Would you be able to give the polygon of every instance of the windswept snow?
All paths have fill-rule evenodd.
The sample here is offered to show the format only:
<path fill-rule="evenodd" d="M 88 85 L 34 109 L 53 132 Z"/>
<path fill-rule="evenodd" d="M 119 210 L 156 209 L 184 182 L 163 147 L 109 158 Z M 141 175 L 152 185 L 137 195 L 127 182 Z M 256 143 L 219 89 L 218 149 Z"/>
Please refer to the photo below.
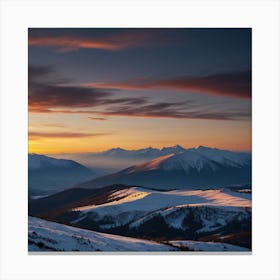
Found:
<path fill-rule="evenodd" d="M 188 248 L 189 250 L 198 251 L 219 252 L 224 251 L 239 252 L 250 251 L 250 249 L 226 243 L 212 242 L 206 242 L 187 240 L 177 240 L 175 241 L 168 241 L 168 244 L 171 244 L 179 248 Z"/>
<path fill-rule="evenodd" d="M 225 243 L 213 242 L 206 242 L 187 240 L 173 240 L 162 243 L 140 239 L 133 238 L 116 235 L 101 233 L 69 226 L 48 221 L 33 217 L 29 217 L 28 242 L 29 243 L 28 248 L 29 252 L 40 251 L 82 251 L 86 252 L 103 251 L 111 252 L 116 251 L 135 251 L 142 252 L 171 251 L 201 251 L 216 252 L 229 251 L 233 252 L 250 251 L 249 249 Z"/>
<path fill-rule="evenodd" d="M 171 154 L 159 157 L 149 162 L 142 164 L 129 168 L 129 173 L 162 169 L 163 170 L 183 170 L 187 172 L 191 168 L 197 169 L 199 172 L 203 168 L 209 168 L 215 170 L 216 167 L 215 162 L 210 161 L 203 156 L 193 151 L 188 150 L 178 154 Z"/>
<path fill-rule="evenodd" d="M 115 201 L 99 205 L 90 205 L 73 209 L 75 211 L 82 211 L 82 212 L 100 209 L 110 213 L 129 211 L 153 211 L 162 208 L 184 205 L 209 206 L 222 206 L 245 207 L 251 207 L 251 194 L 242 194 L 237 192 L 226 190 L 180 190 L 164 192 L 153 190 L 136 187 L 133 187 L 125 190 L 117 191 L 111 195 L 115 197 Z M 116 199 L 120 196 L 126 195 L 125 197 L 118 200 Z"/>
<path fill-rule="evenodd" d="M 224 165 L 228 165 L 232 166 L 241 167 L 246 164 L 250 163 L 251 159 L 251 154 L 242 152 L 234 152 L 226 150 L 222 150 L 214 148 L 205 147 L 203 146 L 198 146 L 200 147 L 189 149 L 189 150 L 201 155 L 209 159 Z"/>
<path fill-rule="evenodd" d="M 89 205 L 72 209 L 72 211 L 79 211 L 80 218 L 72 222 L 74 224 L 88 218 L 98 221 L 109 221 L 101 224 L 103 229 L 129 224 L 129 228 L 137 227 L 157 215 L 164 217 L 168 224 L 176 228 L 181 228 L 183 220 L 189 212 L 189 208 L 192 207 L 199 218 L 202 222 L 202 226 L 200 232 L 213 230 L 218 227 L 225 225 L 228 222 L 238 217 L 241 219 L 248 217 L 248 212 L 251 208 L 251 194 L 247 194 L 226 190 L 180 190 L 164 192 L 136 187 L 132 187 L 127 189 L 115 192 L 111 194 L 116 200 L 99 205 Z"/>
<path fill-rule="evenodd" d="M 160 157 L 143 164 L 137 165 L 133 168 L 129 168 L 132 170 L 129 170 L 128 174 L 136 171 L 143 170 L 152 170 L 157 169 L 169 158 L 174 156 L 174 154 L 167 154 L 169 155 L 162 156 Z"/>
<path fill-rule="evenodd" d="M 187 173 L 190 168 L 195 169 L 199 171 L 206 168 L 207 169 L 214 170 L 217 168 L 217 164 L 220 165 L 232 167 L 241 167 L 245 165 L 250 164 L 251 160 L 251 155 L 247 153 L 233 152 L 225 150 L 221 150 L 213 148 L 209 148 L 201 146 L 197 148 L 193 148 L 185 150 L 175 153 L 171 153 L 157 158 L 148 162 L 141 164 L 135 166 L 130 168 L 128 173 L 151 170 L 159 169 L 166 170 L 185 170 Z"/>
<path fill-rule="evenodd" d="M 206 204 L 210 205 L 221 206 L 247 207 L 251 207 L 251 194 L 249 193 L 241 193 L 225 189 L 223 190 L 190 190 L 186 191 L 182 190 L 174 191 L 167 192 L 170 194 L 186 196 L 190 196 L 194 195 L 207 200 Z"/>
<path fill-rule="evenodd" d="M 28 242 L 29 240 L 29 251 L 177 251 L 174 247 L 151 241 L 125 237 L 116 235 L 106 234 L 59 224 L 32 217 L 29 217 Z"/>

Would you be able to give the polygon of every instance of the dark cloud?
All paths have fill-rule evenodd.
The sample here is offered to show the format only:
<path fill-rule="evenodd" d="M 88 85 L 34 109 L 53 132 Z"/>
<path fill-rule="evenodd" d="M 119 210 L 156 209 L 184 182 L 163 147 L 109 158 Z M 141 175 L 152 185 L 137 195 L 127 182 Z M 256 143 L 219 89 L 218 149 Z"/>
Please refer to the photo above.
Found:
<path fill-rule="evenodd" d="M 29 111 L 35 113 L 53 113 L 76 114 L 91 114 L 89 118 L 97 120 L 103 120 L 103 116 L 117 116 L 138 117 L 161 118 L 194 119 L 236 120 L 249 118 L 251 113 L 245 113 L 241 111 L 223 111 L 220 107 L 204 109 L 200 104 L 187 100 L 177 101 L 162 101 L 156 102 L 146 97 L 117 97 L 119 92 L 101 88 L 97 88 L 64 84 L 58 80 L 49 79 L 48 77 L 55 76 L 50 68 L 35 67 L 29 66 Z M 221 77 L 212 76 L 207 78 L 203 84 L 205 87 L 213 84 L 212 89 Z M 237 80 L 243 80 L 232 75 L 231 78 L 224 76 L 226 81 L 231 80 L 232 85 Z M 223 83 L 215 88 L 226 91 L 226 87 L 227 82 Z M 240 88 L 241 93 L 244 86 L 240 81 L 239 85 L 235 85 L 236 89 Z M 192 81 L 193 85 L 199 83 Z"/>
<path fill-rule="evenodd" d="M 41 78 L 45 76 L 47 76 L 53 72 L 52 68 L 48 66 L 37 66 L 29 65 L 28 67 L 28 71 L 29 81 L 33 81 L 37 79 L 35 78 Z"/>
<path fill-rule="evenodd" d="M 248 99 L 251 98 L 251 71 L 239 71 L 241 72 L 220 73 L 212 75 L 205 76 L 189 77 L 183 77 L 185 76 L 175 78 L 159 79 L 147 78 L 116 83 L 97 83 L 87 84 L 88 86 L 92 86 L 102 88 L 108 88 L 136 90 L 151 89 L 156 88 L 180 90 L 188 93 L 191 92 L 196 92 L 209 94 L 214 95 L 227 96 L 231 97 Z"/>
<path fill-rule="evenodd" d="M 81 108 L 102 105 L 105 103 L 106 97 L 109 97 L 111 94 L 104 92 L 98 90 L 75 86 L 65 86 L 57 85 L 41 84 L 39 85 L 33 85 L 30 90 L 29 99 L 29 103 L 31 111 L 41 109 L 45 110 L 51 108 L 70 108 L 74 106 Z"/>
<path fill-rule="evenodd" d="M 29 112 L 46 113 L 54 111 L 59 108 L 60 109 L 67 108 L 68 110 L 72 108 L 87 108 L 110 104 L 119 104 L 130 105 L 143 104 L 146 102 L 146 98 L 142 97 L 126 98 L 116 98 L 113 92 L 82 86 L 65 85 L 57 80 L 49 79 L 47 78 L 54 74 L 51 69 L 47 67 L 39 67 L 29 66 Z M 63 112 L 63 109 L 58 111 Z"/>
<path fill-rule="evenodd" d="M 125 106 L 121 106 L 117 108 L 113 108 L 106 111 L 98 112 L 94 112 L 106 116 L 121 116 L 132 117 L 155 118 L 165 118 L 188 119 L 221 120 L 239 120 L 246 119 L 250 118 L 251 114 L 238 111 L 228 111 L 224 112 L 214 111 L 207 112 L 198 106 L 194 104 L 188 105 L 180 103 L 163 103 L 134 107 Z"/>

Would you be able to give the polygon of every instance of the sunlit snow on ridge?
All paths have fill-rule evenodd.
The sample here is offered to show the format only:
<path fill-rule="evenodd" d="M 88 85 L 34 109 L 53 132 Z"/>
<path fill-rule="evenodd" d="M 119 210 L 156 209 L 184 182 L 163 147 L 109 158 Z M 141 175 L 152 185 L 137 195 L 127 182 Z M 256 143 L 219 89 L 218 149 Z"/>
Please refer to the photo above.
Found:
<path fill-rule="evenodd" d="M 111 202 L 99 205 L 89 205 L 72 209 L 75 211 L 80 211 L 84 213 L 93 210 L 100 210 L 112 212 L 127 211 L 131 210 L 136 211 L 150 211 L 165 207 L 185 205 L 192 206 L 206 206 L 251 207 L 251 194 L 244 194 L 227 190 L 180 190 L 163 192 L 136 187 L 132 187 L 127 189 L 118 191 L 112 194 L 115 200 Z"/>

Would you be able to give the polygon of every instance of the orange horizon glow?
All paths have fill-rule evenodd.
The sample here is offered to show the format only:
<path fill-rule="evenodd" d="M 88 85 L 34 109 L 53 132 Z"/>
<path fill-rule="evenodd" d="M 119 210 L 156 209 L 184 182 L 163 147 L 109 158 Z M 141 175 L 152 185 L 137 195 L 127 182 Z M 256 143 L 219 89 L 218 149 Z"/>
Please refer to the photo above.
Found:
<path fill-rule="evenodd" d="M 114 148 L 120 148 L 128 150 L 134 150 L 146 148 L 151 147 L 160 149 L 164 147 L 168 147 L 177 145 L 177 144 L 187 149 L 196 147 L 200 145 L 205 146 L 213 148 L 236 151 L 251 151 L 251 142 L 245 144 L 229 144 L 215 143 L 203 141 L 199 142 L 175 143 L 167 143 L 163 145 L 155 144 L 151 145 L 147 145 L 135 144 L 136 145 L 128 144 L 122 144 L 120 143 L 115 145 L 107 144 L 103 142 L 97 143 L 92 144 L 92 140 L 90 138 L 82 143 L 77 139 L 73 139 L 66 141 L 62 141 L 66 139 L 53 139 L 51 142 L 46 139 L 43 141 L 39 141 L 29 140 L 28 147 L 28 153 L 45 154 L 60 154 L 67 153 L 72 154 L 79 153 L 102 152 Z M 73 146 L 79 147 L 73 150 Z"/>
<path fill-rule="evenodd" d="M 201 145 L 221 149 L 241 151 L 251 151 L 251 122 L 239 121 L 229 121 L 176 119 L 172 118 L 167 119 L 153 118 L 143 122 L 143 118 L 115 117 L 111 117 L 105 120 L 96 118 L 91 119 L 84 115 L 72 115 L 40 114 L 40 115 L 32 113 L 32 121 L 29 125 L 29 140 L 28 147 L 29 153 L 47 154 L 74 153 L 99 152 L 118 147 L 129 150 L 134 150 L 149 147 L 160 148 L 169 146 L 180 145 L 185 148 L 189 148 Z"/>
<path fill-rule="evenodd" d="M 159 148 L 177 145 L 177 144 L 185 148 L 192 148 L 200 145 L 214 148 L 239 151 L 251 151 L 251 122 L 246 123 L 235 121 L 222 121 L 218 122 L 214 120 L 208 121 L 208 126 L 204 120 L 166 119 L 163 123 L 161 119 L 153 119 L 143 122 L 143 118 L 111 118 L 107 120 L 91 120 L 84 116 L 77 115 L 74 119 L 70 116 L 64 116 L 59 118 L 60 122 L 42 123 L 46 116 L 40 116 L 37 124 L 29 124 L 29 138 L 28 149 L 29 153 L 47 154 L 74 153 L 99 152 L 118 147 L 129 150 L 133 150 L 150 147 Z M 49 122 L 51 118 L 47 116 Z M 224 132 L 226 127 L 227 133 Z"/>
<path fill-rule="evenodd" d="M 29 153 L 47 154 L 74 153 L 99 152 L 118 147 L 129 150 L 133 150 L 150 147 L 159 148 L 177 145 L 178 144 L 185 148 L 191 148 L 199 145 L 221 149 L 241 151 L 251 151 L 251 122 L 239 121 L 191 120 L 169 118 L 171 119 L 150 119 L 144 122 L 142 118 L 116 117 L 111 117 L 105 120 L 91 119 L 84 115 L 74 115 L 36 114 L 32 113 L 29 126 Z"/>

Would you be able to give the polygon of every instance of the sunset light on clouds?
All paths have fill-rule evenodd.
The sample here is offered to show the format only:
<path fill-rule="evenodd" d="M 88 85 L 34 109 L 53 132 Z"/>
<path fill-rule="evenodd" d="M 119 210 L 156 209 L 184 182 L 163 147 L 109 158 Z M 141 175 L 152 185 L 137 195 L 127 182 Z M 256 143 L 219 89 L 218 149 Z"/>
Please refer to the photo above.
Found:
<path fill-rule="evenodd" d="M 50 29 L 30 28 L 29 33 L 29 152 L 50 154 L 55 153 L 72 153 L 100 151 L 116 147 L 135 149 L 152 146 L 158 148 L 178 144 L 184 147 L 202 145 L 233 150 L 251 150 L 251 29 L 195 29 L 104 29 L 100 28 L 84 29 Z"/>

